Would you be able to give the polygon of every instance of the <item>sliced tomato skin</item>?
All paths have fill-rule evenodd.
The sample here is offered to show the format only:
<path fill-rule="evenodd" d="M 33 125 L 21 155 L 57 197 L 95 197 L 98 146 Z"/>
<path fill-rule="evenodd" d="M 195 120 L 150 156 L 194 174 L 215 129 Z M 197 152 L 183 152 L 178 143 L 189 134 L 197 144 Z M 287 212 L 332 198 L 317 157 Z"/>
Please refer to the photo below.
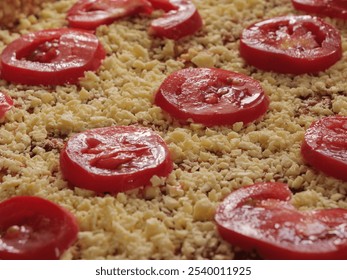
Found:
<path fill-rule="evenodd" d="M 318 170 L 319 170 L 330 176 L 334 177 L 341 180 L 347 181 L 347 117 L 341 116 L 328 116 L 330 117 L 325 117 L 313 122 L 306 132 L 301 148 L 301 153 L 305 161 Z"/>
<path fill-rule="evenodd" d="M 323 15 L 335 18 L 347 19 L 347 1 L 343 0 L 292 0 L 292 3 L 295 9 L 309 13 Z"/>
<path fill-rule="evenodd" d="M 148 1 L 144 0 L 79 0 L 75 5 L 71 7 L 67 14 L 67 18 L 70 27 L 85 29 L 96 29 L 99 25 L 110 24 L 116 20 L 125 17 L 135 15 L 139 13 L 150 14 L 152 11 L 152 6 Z"/>
<path fill-rule="evenodd" d="M 13 101 L 9 95 L 4 93 L 0 91 L 0 119 L 4 117 L 7 111 L 8 111 L 12 108 L 13 104 Z"/>
<path fill-rule="evenodd" d="M 222 238 L 234 245 L 246 250 L 256 249 L 260 256 L 267 259 L 347 259 L 347 223 L 347 209 L 333 209 L 299 212 L 290 203 L 291 193 L 287 185 L 280 183 L 259 183 L 238 189 L 225 198 L 217 209 L 215 217 L 218 231 Z"/>
<path fill-rule="evenodd" d="M 148 0 L 151 4 L 154 9 L 160 9 L 166 12 L 169 12 L 171 10 L 177 10 L 177 6 L 176 6 L 172 3 L 175 1 L 165 0 Z"/>
<path fill-rule="evenodd" d="M 150 129 L 133 126 L 116 126 L 89 130 L 75 135 L 69 139 L 61 153 L 60 160 L 61 171 L 65 179 L 75 186 L 99 192 L 107 192 L 114 193 L 126 191 L 132 189 L 149 184 L 151 178 L 155 175 L 163 177 L 168 176 L 172 170 L 173 166 L 169 152 L 164 140 Z M 101 145 L 102 148 L 89 148 L 90 144 L 92 147 L 96 138 L 96 146 Z"/>
<path fill-rule="evenodd" d="M 191 1 L 187 0 L 171 0 L 170 2 L 175 9 L 169 10 L 171 6 L 167 5 L 153 4 L 158 7 L 162 7 L 167 12 L 161 17 L 152 21 L 149 29 L 149 33 L 159 37 L 162 37 L 175 40 L 178 40 L 184 37 L 189 36 L 194 34 L 202 28 L 203 22 L 199 13 L 195 6 Z"/>
<path fill-rule="evenodd" d="M 337 29 L 318 18 L 304 15 L 306 16 L 288 16 L 272 18 L 264 21 L 253 24 L 242 32 L 240 43 L 240 54 L 248 64 L 252 65 L 262 70 L 288 74 L 294 74 L 315 73 L 325 70 L 335 64 L 342 56 L 341 36 Z M 308 41 L 317 38 L 319 46 L 303 46 L 300 50 L 300 46 L 290 46 L 293 42 L 300 45 L 300 42 L 313 43 Z M 289 33 L 281 38 L 275 35 L 277 31 L 270 34 L 268 32 L 284 27 L 288 28 Z M 293 36 L 295 30 L 299 30 L 297 37 Z M 279 33 L 283 35 L 284 31 Z M 306 35 L 311 33 L 313 35 Z M 302 29 L 300 34 L 300 28 Z"/>
<path fill-rule="evenodd" d="M 102 46 L 97 37 L 89 32 L 73 29 L 64 28 L 45 30 L 27 34 L 9 44 L 4 50 L 1 55 L 1 78 L 7 81 L 14 83 L 30 85 L 60 85 L 68 83 L 73 84 L 77 83 L 79 78 L 83 76 L 85 71 L 94 71 L 98 69 L 106 54 Z M 46 61 L 31 61 L 30 57 L 37 47 L 54 40 L 59 40 L 59 46 L 57 47 L 56 56 Z"/>
<path fill-rule="evenodd" d="M 204 124 L 205 126 L 224 125 L 231 125 L 237 122 L 243 122 L 246 124 L 256 120 L 266 113 L 269 103 L 269 99 L 265 94 L 259 82 L 245 75 L 221 69 L 211 68 L 186 68 L 175 72 L 167 77 L 156 92 L 154 103 L 175 118 L 181 121 L 185 122 L 191 119 L 195 122 Z M 226 95 L 217 96 L 221 90 L 225 90 Z M 250 96 L 245 96 L 244 91 L 248 92 Z M 235 93 L 228 96 L 230 90 Z M 230 81 L 235 81 L 235 85 Z"/>
<path fill-rule="evenodd" d="M 63 252 L 67 249 L 77 240 L 78 226 L 76 219 L 65 209 L 54 203 L 42 198 L 31 196 L 17 196 L 4 201 L 0 203 L 0 259 L 7 260 L 52 260 L 59 259 Z M 11 226 L 20 226 L 26 230 L 30 230 L 30 236 L 23 234 L 21 235 L 5 234 Z"/>

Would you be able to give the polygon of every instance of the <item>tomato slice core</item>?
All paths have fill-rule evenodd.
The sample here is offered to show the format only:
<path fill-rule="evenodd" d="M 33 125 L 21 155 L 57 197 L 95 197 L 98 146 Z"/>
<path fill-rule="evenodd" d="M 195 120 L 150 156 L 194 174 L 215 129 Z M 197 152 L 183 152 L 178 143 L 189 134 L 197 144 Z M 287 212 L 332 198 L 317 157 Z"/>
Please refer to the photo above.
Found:
<path fill-rule="evenodd" d="M 235 191 L 225 198 L 216 211 L 215 218 L 220 235 L 226 240 L 232 244 L 247 250 L 256 249 L 261 256 L 268 259 L 347 259 L 347 210 L 341 209 L 333 209 L 309 211 L 297 211 L 290 203 L 291 193 L 287 185 L 280 183 L 259 183 L 251 186 L 244 187 Z"/>
<path fill-rule="evenodd" d="M 172 171 L 173 165 L 166 145 L 161 137 L 149 129 L 131 126 L 127 127 L 119 126 L 121 127 L 110 127 L 94 129 L 74 135 L 67 143 L 61 154 L 60 160 L 62 172 L 66 180 L 78 187 L 93 190 L 99 192 L 120 192 L 135 188 L 148 184 L 152 176 L 167 176 Z"/>
<path fill-rule="evenodd" d="M 31 85 L 59 85 L 67 83 L 77 83 L 79 78 L 83 76 L 85 71 L 94 71 L 98 69 L 102 61 L 105 57 L 105 51 L 95 35 L 90 33 L 78 30 L 64 28 L 39 31 L 34 33 L 27 34 L 9 44 L 4 50 L 1 55 L 2 78 L 10 82 Z"/>
<path fill-rule="evenodd" d="M 94 29 L 103 24 L 110 24 L 116 20 L 125 17 L 134 15 L 139 13 L 150 14 L 152 11 L 152 6 L 148 1 L 144 0 L 80 0 L 68 11 L 67 18 L 70 27 L 86 29 Z"/>
<path fill-rule="evenodd" d="M 13 101 L 10 96 L 0 91 L 0 119 L 4 117 L 7 111 L 8 111 L 12 108 L 13 104 Z"/>
<path fill-rule="evenodd" d="M 330 176 L 347 181 L 347 117 L 339 116 L 328 116 L 330 117 L 325 117 L 311 124 L 308 130 L 306 131 L 303 143 L 301 149 L 302 156 L 312 166 Z"/>
<path fill-rule="evenodd" d="M 334 27 L 317 18 L 309 16 L 286 16 L 269 19 L 252 25 L 243 31 L 240 42 L 240 53 L 247 63 L 263 70 L 284 73 L 298 74 L 309 73 L 314 73 L 325 70 L 337 62 L 342 56 L 341 37 L 338 30 Z"/>
<path fill-rule="evenodd" d="M 58 51 L 59 45 L 59 40 L 57 39 L 53 39 L 52 41 L 48 41 L 41 44 L 33 51 L 26 57 L 27 60 L 34 62 L 49 63 L 59 55 L 59 49 Z M 26 59 L 23 57 L 18 54 L 16 59 Z"/>
<path fill-rule="evenodd" d="M 207 126 L 220 125 L 231 125 L 236 122 L 241 122 L 248 123 L 260 118 L 267 110 L 270 99 L 265 95 L 259 82 L 247 76 L 226 70 L 210 68 L 188 68 L 182 70 L 176 71 L 166 78 L 158 90 L 155 97 L 155 104 L 159 106 L 175 118 L 185 121 L 192 119 L 194 122 L 201 123 Z"/>
<path fill-rule="evenodd" d="M 38 197 L 24 196 L 17 196 L 0 203 L 0 259 L 59 259 L 63 252 L 76 241 L 78 232 L 78 226 L 76 220 L 71 214 L 61 207 L 47 200 Z"/>
<path fill-rule="evenodd" d="M 167 4 L 162 4 L 163 1 L 152 1 L 155 7 L 161 8 L 167 12 L 161 17 L 152 21 L 150 27 L 149 32 L 157 36 L 175 40 L 178 40 L 184 37 L 189 36 L 194 34 L 202 28 L 203 24 L 201 17 L 198 11 L 195 6 L 191 1 L 185 0 L 172 0 Z M 170 4 L 173 6 L 170 8 Z"/>
<path fill-rule="evenodd" d="M 323 15 L 336 18 L 347 19 L 347 1 L 345 0 L 292 0 L 292 3 L 295 9 L 310 13 L 316 14 Z"/>

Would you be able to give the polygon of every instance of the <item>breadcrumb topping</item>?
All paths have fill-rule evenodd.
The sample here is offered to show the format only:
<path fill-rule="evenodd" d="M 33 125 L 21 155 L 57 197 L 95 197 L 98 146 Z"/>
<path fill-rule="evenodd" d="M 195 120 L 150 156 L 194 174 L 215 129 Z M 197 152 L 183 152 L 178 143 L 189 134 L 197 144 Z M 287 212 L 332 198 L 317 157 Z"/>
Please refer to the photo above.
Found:
<path fill-rule="evenodd" d="M 293 204 L 301 210 L 310 209 L 340 207 L 347 209 L 347 183 L 327 176 L 304 163 L 299 150 L 306 130 L 315 119 L 334 114 L 347 115 L 347 22 L 324 17 L 325 21 L 337 27 L 342 34 L 343 58 L 326 71 L 313 75 L 294 76 L 261 71 L 246 64 L 239 54 L 239 40 L 242 29 L 259 20 L 287 14 L 303 14 L 294 10 L 289 0 L 195 0 L 196 5 L 205 25 L 197 34 L 177 41 L 153 37 L 146 32 L 151 19 L 147 16 L 136 16 L 119 20 L 108 26 L 104 25 L 95 30 L 108 55 L 97 73 L 87 72 L 78 85 L 46 87 L 15 85 L 0 80 L 0 90 L 7 92 L 14 101 L 14 106 L 0 122 L 0 201 L 18 195 L 35 195 L 54 201 L 72 212 L 79 222 L 80 230 L 77 242 L 63 255 L 62 259 L 220 259 L 259 258 L 253 254 L 247 254 L 228 244 L 218 236 L 213 218 L 215 208 L 228 193 L 243 186 L 264 181 L 286 182 L 294 193 Z M 124 193 L 101 195 L 72 186 L 62 179 L 59 163 L 59 153 L 66 140 L 74 134 L 91 128 L 135 124 L 151 128 L 160 134 L 168 145 L 175 167 L 168 178 L 153 177 L 150 185 Z M 259 80 L 270 100 L 270 107 L 264 118 L 246 126 L 240 123 L 229 126 L 207 128 L 199 124 L 180 124 L 153 104 L 154 93 L 168 74 L 186 67 L 215 67 L 242 73 Z M 43 8 L 33 9 L 40 1 L 4 1 L 0 1 L 0 19 L 3 24 L 19 10 L 28 15 L 19 17 L 14 29 L 0 29 L 0 51 L 15 38 L 32 31 L 67 26 L 66 13 L 76 0 L 60 0 L 45 4 Z"/>

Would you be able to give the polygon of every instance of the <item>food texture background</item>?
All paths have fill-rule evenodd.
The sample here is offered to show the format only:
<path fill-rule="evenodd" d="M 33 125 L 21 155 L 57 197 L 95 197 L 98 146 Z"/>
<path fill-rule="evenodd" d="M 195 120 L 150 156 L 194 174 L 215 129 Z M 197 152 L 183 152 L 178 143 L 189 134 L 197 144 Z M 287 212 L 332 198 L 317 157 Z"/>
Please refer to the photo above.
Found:
<path fill-rule="evenodd" d="M 78 85 L 47 87 L 16 85 L 0 80 L 0 90 L 8 93 L 14 99 L 14 106 L 0 122 L 0 201 L 19 195 L 33 195 L 46 198 L 66 208 L 77 218 L 80 228 L 77 242 L 63 255 L 62 259 L 230 259 L 259 258 L 256 253 L 246 253 L 226 243 L 219 237 L 214 220 L 215 209 L 224 197 L 235 189 L 258 182 L 273 181 L 288 183 L 294 195 L 292 203 L 301 210 L 341 207 L 347 209 L 347 183 L 329 177 L 305 164 L 299 151 L 306 130 L 313 121 L 322 117 L 336 114 L 347 116 L 347 22 L 337 19 L 323 18 L 340 30 L 342 38 L 343 58 L 332 67 L 315 75 L 306 74 L 297 76 L 262 71 L 246 64 L 239 54 L 239 41 L 242 30 L 254 22 L 276 16 L 303 13 L 294 10 L 289 0 L 194 0 L 204 23 L 202 30 L 192 36 L 176 41 L 150 36 L 147 31 L 151 20 L 162 14 L 157 10 L 150 16 L 134 16 L 119 20 L 110 25 L 97 28 L 96 33 L 108 55 L 97 72 L 86 72 Z M 93 128 L 116 125 L 135 125 L 148 127 L 159 133 L 167 143 L 175 168 L 168 178 L 152 177 L 150 186 L 118 194 L 98 194 L 69 185 L 62 177 L 59 164 L 59 153 L 68 138 L 78 132 Z M 246 126 L 239 122 L 234 125 L 208 128 L 194 123 L 182 125 L 153 104 L 155 91 L 168 74 L 186 67 L 215 67 L 246 74 L 259 81 L 270 99 L 269 110 L 262 119 Z M 0 52 L 13 40 L 31 31 L 67 26 L 66 13 L 76 0 L 60 0 L 52 3 L 46 3 L 36 13 L 26 17 L 22 16 L 14 26 L 0 30 Z"/>

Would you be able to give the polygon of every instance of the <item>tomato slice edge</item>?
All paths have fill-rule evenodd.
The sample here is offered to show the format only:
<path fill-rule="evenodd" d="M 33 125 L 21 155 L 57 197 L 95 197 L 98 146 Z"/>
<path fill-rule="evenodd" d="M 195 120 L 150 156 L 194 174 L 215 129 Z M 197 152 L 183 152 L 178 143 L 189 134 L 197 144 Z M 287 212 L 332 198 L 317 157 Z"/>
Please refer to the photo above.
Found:
<path fill-rule="evenodd" d="M 229 242 L 246 250 L 256 249 L 264 257 L 270 259 L 345 259 L 347 256 L 347 236 L 344 231 L 347 226 L 347 210 L 341 208 L 325 210 L 319 210 L 308 212 L 297 211 L 289 202 L 292 194 L 286 184 L 272 183 L 258 183 L 253 185 L 244 187 L 237 190 L 232 193 L 224 199 L 217 209 L 215 218 L 218 231 L 222 238 Z M 326 240 L 323 237 L 317 241 L 306 244 L 277 241 L 277 239 L 273 240 L 269 237 L 262 237 L 262 234 L 271 234 L 271 229 L 266 227 L 271 226 L 271 222 L 272 217 L 278 219 L 275 211 L 279 211 L 281 222 L 285 224 L 286 219 L 283 220 L 281 214 L 289 215 L 295 224 L 295 220 L 301 221 L 303 227 L 309 227 L 305 231 L 316 230 L 315 225 L 311 228 L 304 221 L 320 222 L 329 227 L 344 226 L 340 229 L 343 233 L 338 245 L 334 240 L 338 241 L 338 233 Z M 250 201 L 259 201 L 264 200 L 265 202 L 275 198 L 273 209 L 266 206 L 260 206 L 260 208 L 254 208 L 251 203 L 249 207 L 253 214 L 256 211 L 270 211 L 271 215 L 261 220 L 260 224 L 249 225 L 239 222 L 239 219 L 247 217 L 251 214 L 247 213 L 247 209 L 242 210 L 245 205 Z M 295 234 L 293 238 L 301 238 L 295 227 Z M 240 210 L 246 217 L 238 216 L 234 217 L 233 215 L 239 215 Z M 256 222 L 256 220 L 250 216 L 250 222 Z M 274 238 L 278 238 L 281 236 L 276 233 Z M 238 224 L 233 225 L 235 217 Z M 265 226 L 265 232 L 263 232 L 262 226 Z M 287 235 L 291 232 L 285 229 Z M 285 239 L 292 240 L 285 235 Z M 252 233 L 254 229 L 257 233 Z M 281 223 L 278 228 L 281 229 Z"/>
<path fill-rule="evenodd" d="M 61 170 L 64 178 L 75 186 L 99 192 L 107 192 L 116 193 L 136 188 L 149 183 L 150 179 L 155 175 L 162 177 L 165 177 L 169 175 L 173 169 L 173 165 L 171 159 L 169 151 L 163 139 L 153 131 L 148 129 L 134 126 L 122 127 L 124 126 L 117 126 L 113 127 L 107 127 L 89 130 L 72 136 L 66 144 L 61 152 L 60 161 Z M 78 161 L 84 161 L 83 156 L 79 160 L 79 154 L 77 159 L 73 158 L 75 153 L 74 148 L 69 149 L 69 145 L 73 145 L 79 135 L 102 132 L 111 129 L 117 137 L 118 130 L 133 131 L 144 131 L 151 134 L 151 136 L 156 143 L 156 152 L 158 152 L 161 159 L 159 162 L 155 158 L 150 167 L 145 167 L 145 169 L 132 171 L 131 173 L 119 173 L 110 171 L 97 174 L 89 170 L 89 162 L 87 168 L 82 165 L 86 164 Z"/>
<path fill-rule="evenodd" d="M 0 203 L 0 212 L 7 215 L 0 215 L 0 224 L 6 228 L 12 225 L 16 225 L 18 221 L 22 220 L 24 218 L 17 215 L 22 214 L 27 215 L 26 219 L 30 219 L 33 215 L 37 215 L 46 219 L 54 220 L 55 224 L 54 232 L 55 238 L 43 244 L 39 240 L 20 245 L 15 251 L 9 252 L 3 242 L 7 242 L 0 237 L 1 242 L 0 251 L 0 259 L 58 259 L 64 251 L 68 249 L 77 239 L 78 230 L 78 224 L 74 216 L 64 208 L 57 204 L 42 198 L 34 196 L 15 196 Z M 35 246 L 30 248 L 23 248 L 26 246 Z M 15 209 L 18 211 L 13 211 Z"/>
<path fill-rule="evenodd" d="M 95 35 L 84 31 L 66 28 L 57 29 L 43 30 L 25 35 L 15 40 L 5 48 L 1 55 L 1 68 L 2 66 L 1 78 L 14 83 L 33 85 L 58 85 L 68 83 L 77 83 L 79 78 L 83 77 L 85 71 L 95 71 L 100 67 L 102 59 L 104 59 L 106 55 L 105 51 Z M 89 57 L 81 57 L 77 61 L 75 57 L 71 62 L 62 55 L 59 56 L 65 60 L 61 62 L 43 63 L 27 60 L 22 60 L 16 57 L 18 52 L 25 56 L 29 50 L 34 48 L 46 40 L 51 40 L 55 38 L 59 38 L 66 35 L 76 34 L 80 36 L 74 36 L 80 38 L 83 34 L 86 44 L 90 49 L 90 44 L 93 43 L 93 48 L 87 51 Z M 17 75 L 19 71 L 22 75 Z M 81 54 L 79 51 L 77 56 Z M 37 42 L 34 40 L 38 38 Z"/>
<path fill-rule="evenodd" d="M 185 122 L 192 118 L 193 122 L 204 124 L 205 126 L 224 125 L 231 125 L 237 122 L 243 122 L 247 124 L 263 116 L 267 111 L 269 103 L 269 98 L 264 92 L 259 82 L 245 75 L 223 69 L 211 68 L 186 68 L 174 72 L 167 77 L 165 79 L 159 87 L 155 94 L 154 104 L 160 107 L 174 118 L 179 120 Z M 256 99 L 247 104 L 241 105 L 240 106 L 228 101 L 219 101 L 215 104 L 206 104 L 202 101 L 196 106 L 191 108 L 188 102 L 184 104 L 178 101 L 179 96 L 177 92 L 185 90 L 185 83 L 192 76 L 199 77 L 201 72 L 203 76 L 200 78 L 206 83 L 207 78 L 209 81 L 206 90 L 212 89 L 217 91 L 223 88 L 229 88 L 233 90 L 233 84 L 229 85 L 224 81 L 225 79 L 238 80 L 242 82 L 244 88 L 239 95 L 245 94 L 242 91 L 253 92 L 256 94 Z M 195 87 L 190 89 L 192 94 L 205 91 L 205 89 Z M 220 107 L 225 107 L 222 111 Z M 233 95 L 237 96 L 237 92 Z"/>
<path fill-rule="evenodd" d="M 302 156 L 307 163 L 312 166 L 316 169 L 326 174 L 326 175 L 334 177 L 341 180 L 347 181 L 347 163 L 341 159 L 334 157 L 334 153 L 335 153 L 338 152 L 336 146 L 333 154 L 329 152 L 329 148 L 324 143 L 323 139 L 321 139 L 320 135 L 317 135 L 321 129 L 324 129 L 324 133 L 328 133 L 324 125 L 324 122 L 329 121 L 333 121 L 344 120 L 347 124 L 347 117 L 335 115 L 322 118 L 313 122 L 305 133 L 305 136 L 301 146 L 301 152 Z M 342 147 L 341 153 L 345 153 L 345 151 Z M 321 142 L 318 147 L 317 141 Z"/>
<path fill-rule="evenodd" d="M 251 25 L 242 32 L 239 49 L 240 54 L 249 65 L 252 65 L 259 69 L 267 71 L 274 71 L 279 73 L 300 75 L 306 73 L 315 73 L 326 70 L 340 60 L 342 56 L 342 50 L 341 37 L 337 29 L 318 18 L 309 16 L 284 16 L 267 19 L 263 21 L 257 22 Z M 260 32 L 260 28 L 266 28 L 273 25 L 286 23 L 288 25 L 291 20 L 293 25 L 295 19 L 295 24 L 308 22 L 317 26 L 318 30 L 326 35 L 321 47 L 314 51 L 305 51 L 305 55 L 297 55 L 295 51 L 291 50 L 290 51 L 278 49 L 277 47 L 266 44 L 260 43 L 252 37 Z"/>

